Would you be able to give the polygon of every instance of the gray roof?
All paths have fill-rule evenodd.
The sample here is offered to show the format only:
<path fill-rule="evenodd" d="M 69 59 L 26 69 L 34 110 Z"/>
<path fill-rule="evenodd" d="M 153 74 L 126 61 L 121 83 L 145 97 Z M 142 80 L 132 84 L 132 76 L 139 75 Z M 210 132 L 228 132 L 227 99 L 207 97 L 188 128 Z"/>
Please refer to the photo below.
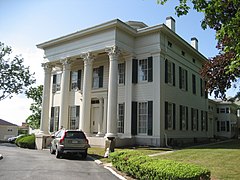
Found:
<path fill-rule="evenodd" d="M 15 124 L 13 124 L 7 121 L 0 119 L 0 125 L 11 126 L 18 126 Z"/>

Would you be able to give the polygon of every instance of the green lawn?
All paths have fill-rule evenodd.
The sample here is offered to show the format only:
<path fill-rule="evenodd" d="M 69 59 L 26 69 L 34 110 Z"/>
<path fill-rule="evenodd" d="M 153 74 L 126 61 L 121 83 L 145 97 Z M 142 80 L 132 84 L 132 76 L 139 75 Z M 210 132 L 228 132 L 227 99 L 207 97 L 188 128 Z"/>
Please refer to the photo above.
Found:
<path fill-rule="evenodd" d="M 212 179 L 236 180 L 240 180 L 240 140 L 232 140 L 234 141 L 218 144 L 213 145 L 209 145 L 202 147 L 196 147 L 180 150 L 169 154 L 161 155 L 154 158 L 165 159 L 171 159 L 177 161 L 185 162 L 199 165 L 203 166 L 207 168 L 211 171 L 211 175 Z"/>

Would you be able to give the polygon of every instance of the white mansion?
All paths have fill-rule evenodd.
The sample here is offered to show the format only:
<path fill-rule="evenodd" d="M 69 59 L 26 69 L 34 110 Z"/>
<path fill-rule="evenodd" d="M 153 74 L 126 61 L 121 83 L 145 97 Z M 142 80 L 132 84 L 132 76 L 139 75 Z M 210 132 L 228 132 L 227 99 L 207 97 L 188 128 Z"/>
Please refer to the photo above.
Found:
<path fill-rule="evenodd" d="M 44 84 L 42 118 L 40 130 L 46 135 L 61 128 L 72 129 L 80 129 L 84 131 L 93 145 L 104 145 L 104 137 L 115 137 L 117 146 L 130 145 L 143 145 L 164 146 L 168 143 L 188 141 L 211 138 L 214 134 L 213 132 L 215 124 L 214 119 L 208 120 L 208 98 L 205 89 L 205 83 L 201 78 L 199 71 L 207 60 L 198 50 L 198 42 L 197 38 L 191 38 L 191 45 L 175 33 L 175 20 L 171 17 L 167 17 L 166 23 L 150 27 L 143 23 L 134 21 L 124 22 L 117 19 L 52 40 L 36 46 L 44 50 L 46 63 L 42 64 L 45 72 Z"/>

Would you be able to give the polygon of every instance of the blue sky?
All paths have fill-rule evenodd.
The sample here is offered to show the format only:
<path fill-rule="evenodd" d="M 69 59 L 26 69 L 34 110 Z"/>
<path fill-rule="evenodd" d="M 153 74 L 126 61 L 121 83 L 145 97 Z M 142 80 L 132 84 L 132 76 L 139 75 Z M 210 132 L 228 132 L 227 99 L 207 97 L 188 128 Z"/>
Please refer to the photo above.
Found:
<path fill-rule="evenodd" d="M 217 53 L 215 35 L 214 31 L 209 29 L 203 30 L 200 25 L 203 15 L 194 11 L 190 11 L 189 15 L 178 18 L 175 14 L 174 8 L 177 4 L 177 0 L 169 0 L 166 5 L 162 6 L 157 4 L 157 0 L 119 0 L 117 1 L 109 0 L 26 0 L 0 0 L 0 41 L 12 47 L 14 55 L 22 54 L 26 65 L 30 66 L 30 70 L 36 73 L 37 85 L 43 84 L 43 71 L 41 65 L 43 61 L 43 51 L 36 48 L 37 44 L 87 28 L 96 25 L 118 18 L 123 21 L 135 20 L 136 21 L 141 21 L 150 26 L 165 23 L 166 16 L 172 16 L 176 21 L 176 32 L 189 43 L 192 37 L 197 37 L 199 42 L 199 51 L 207 57 L 214 57 Z M 0 118 L 19 125 L 32 113 L 28 111 L 31 101 L 25 98 L 23 94 L 10 99 L 0 101 Z"/>

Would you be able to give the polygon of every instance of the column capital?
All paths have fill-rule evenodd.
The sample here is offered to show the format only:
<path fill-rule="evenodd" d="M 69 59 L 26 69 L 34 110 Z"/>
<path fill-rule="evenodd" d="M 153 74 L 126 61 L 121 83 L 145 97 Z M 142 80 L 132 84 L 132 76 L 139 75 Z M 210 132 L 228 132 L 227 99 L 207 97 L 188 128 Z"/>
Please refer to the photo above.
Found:
<path fill-rule="evenodd" d="M 61 62 L 63 66 L 63 70 L 69 70 L 70 68 L 70 63 L 71 65 L 70 60 L 70 58 L 64 58 L 66 59 L 61 59 L 60 62 Z"/>
<path fill-rule="evenodd" d="M 116 59 L 120 54 L 121 51 L 120 50 L 118 47 L 119 46 L 113 45 L 115 46 L 107 47 L 105 48 L 105 52 L 107 52 L 110 58 L 110 60 Z"/>
<path fill-rule="evenodd" d="M 94 59 L 94 56 L 91 54 L 93 53 L 87 52 L 85 53 L 80 54 L 80 56 L 82 59 L 83 57 L 84 65 L 91 65 Z"/>
<path fill-rule="evenodd" d="M 52 69 L 53 66 L 48 62 L 46 63 L 42 63 L 41 65 L 43 68 L 45 72 L 49 72 L 50 73 Z"/>

